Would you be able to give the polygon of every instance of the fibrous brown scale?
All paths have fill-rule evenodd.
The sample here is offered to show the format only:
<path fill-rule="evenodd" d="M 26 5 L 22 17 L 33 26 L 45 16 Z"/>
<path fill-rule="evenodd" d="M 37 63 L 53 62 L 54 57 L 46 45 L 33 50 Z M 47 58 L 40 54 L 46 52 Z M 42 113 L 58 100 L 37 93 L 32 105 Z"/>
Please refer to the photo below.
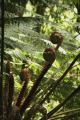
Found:
<path fill-rule="evenodd" d="M 52 32 L 50 36 L 50 41 L 54 44 L 62 45 L 61 44 L 63 40 L 63 37 L 60 33 L 56 32 Z"/>
<path fill-rule="evenodd" d="M 20 73 L 20 77 L 22 81 L 28 81 L 30 77 L 29 70 L 27 68 L 23 68 Z"/>
<path fill-rule="evenodd" d="M 43 54 L 43 58 L 48 62 L 53 62 L 55 59 L 55 50 L 52 48 L 46 48 Z"/>

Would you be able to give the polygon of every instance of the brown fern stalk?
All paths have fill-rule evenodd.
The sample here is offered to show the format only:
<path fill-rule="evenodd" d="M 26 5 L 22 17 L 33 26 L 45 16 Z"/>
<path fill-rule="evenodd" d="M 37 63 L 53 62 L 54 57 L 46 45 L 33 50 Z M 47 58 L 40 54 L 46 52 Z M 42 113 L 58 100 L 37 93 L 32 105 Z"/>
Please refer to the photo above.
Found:
<path fill-rule="evenodd" d="M 12 104 L 14 91 L 14 78 L 12 73 L 10 73 L 9 76 L 8 80 L 9 78 L 9 86 L 8 99 L 8 103 L 7 114 L 9 115 L 11 113 L 12 109 Z"/>
<path fill-rule="evenodd" d="M 26 81 L 24 81 L 22 88 L 19 95 L 17 99 L 16 106 L 19 107 L 20 107 L 22 99 L 23 99 L 24 95 L 26 92 L 26 90 L 28 82 Z"/>
<path fill-rule="evenodd" d="M 23 81 L 23 85 L 17 100 L 16 105 L 18 107 L 20 107 L 22 100 L 25 94 L 27 89 L 26 90 L 28 83 L 28 82 L 30 78 L 30 74 L 28 69 L 24 67 L 24 64 L 23 64 L 20 74 L 21 81 Z"/>
<path fill-rule="evenodd" d="M 9 74 L 11 70 L 10 63 L 9 59 L 8 61 L 7 59 L 6 68 L 6 73 Z"/>
<path fill-rule="evenodd" d="M 4 100 L 4 103 L 3 101 L 4 104 L 3 103 L 4 112 L 4 113 L 7 118 L 7 113 L 8 103 L 8 99 L 9 87 L 9 80 L 10 68 L 10 61 L 8 60 L 6 64 L 6 71 L 5 69 L 6 75 L 5 83 L 4 90 L 4 98 L 3 96 Z"/>

